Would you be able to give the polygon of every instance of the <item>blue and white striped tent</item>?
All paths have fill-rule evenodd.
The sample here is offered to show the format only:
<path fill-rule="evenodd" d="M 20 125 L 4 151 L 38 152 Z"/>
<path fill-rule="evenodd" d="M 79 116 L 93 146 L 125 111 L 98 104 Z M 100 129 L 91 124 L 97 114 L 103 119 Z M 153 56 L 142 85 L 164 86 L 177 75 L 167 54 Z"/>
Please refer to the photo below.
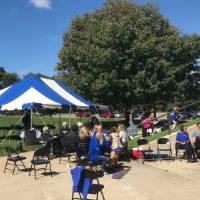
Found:
<path fill-rule="evenodd" d="M 9 110 L 17 110 L 28 109 L 33 107 L 46 108 L 52 108 L 71 107 L 88 108 L 93 105 L 91 102 L 86 100 L 74 92 L 69 88 L 59 81 L 45 78 L 38 77 L 34 75 L 30 75 L 19 82 L 4 89 L 0 91 L 0 111 Z"/>

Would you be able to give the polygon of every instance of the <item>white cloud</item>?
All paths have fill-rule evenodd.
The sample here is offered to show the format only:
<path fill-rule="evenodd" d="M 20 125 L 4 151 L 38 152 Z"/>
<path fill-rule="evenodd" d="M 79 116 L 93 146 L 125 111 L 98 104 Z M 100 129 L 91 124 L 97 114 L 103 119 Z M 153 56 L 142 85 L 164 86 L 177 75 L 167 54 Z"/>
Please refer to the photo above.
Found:
<path fill-rule="evenodd" d="M 38 8 L 45 9 L 51 9 L 52 7 L 51 8 L 52 4 L 52 0 L 29 0 L 29 3 Z"/>

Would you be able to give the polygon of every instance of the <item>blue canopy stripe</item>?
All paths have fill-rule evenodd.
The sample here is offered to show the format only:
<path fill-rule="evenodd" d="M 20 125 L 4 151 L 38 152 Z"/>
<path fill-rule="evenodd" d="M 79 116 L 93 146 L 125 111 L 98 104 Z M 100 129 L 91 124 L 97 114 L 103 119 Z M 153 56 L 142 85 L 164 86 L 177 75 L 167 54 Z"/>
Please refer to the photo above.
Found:
<path fill-rule="evenodd" d="M 68 106 L 72 105 L 70 102 L 60 96 L 46 85 L 38 78 L 35 76 L 31 75 L 17 83 L 10 88 L 0 96 L 0 105 L 6 104 L 12 101 L 17 98 L 24 93 L 29 89 L 32 87 L 39 91 L 39 92 L 43 94 L 48 98 L 62 105 L 68 105 Z M 28 99 L 26 103 L 38 103 L 40 102 L 36 102 L 28 101 Z"/>
<path fill-rule="evenodd" d="M 83 107 L 81 106 L 89 107 L 93 105 L 91 102 L 86 100 L 74 92 L 69 88 L 59 81 L 55 80 L 40 78 L 34 75 L 30 75 L 19 82 L 13 85 L 3 92 L 0 96 L 0 110 L 13 109 L 22 109 L 29 108 L 34 105 L 41 107 L 48 107 L 46 106 L 55 107 L 55 106 L 62 107 Z M 65 95 L 68 93 L 70 95 Z"/>
<path fill-rule="evenodd" d="M 76 93 L 70 88 L 68 87 L 60 81 L 59 80 L 55 80 L 57 84 L 61 87 L 67 92 L 82 102 L 88 105 L 88 106 L 92 106 L 93 105 L 92 102 L 91 102 L 87 100 L 86 100 Z"/>

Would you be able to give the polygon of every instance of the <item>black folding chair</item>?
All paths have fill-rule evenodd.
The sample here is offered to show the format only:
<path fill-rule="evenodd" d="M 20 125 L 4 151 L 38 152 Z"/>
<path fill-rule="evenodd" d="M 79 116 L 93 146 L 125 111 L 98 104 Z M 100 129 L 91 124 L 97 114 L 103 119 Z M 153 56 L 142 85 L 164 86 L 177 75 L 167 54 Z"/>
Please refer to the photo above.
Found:
<path fill-rule="evenodd" d="M 157 158 L 160 158 L 160 160 L 165 159 L 171 159 L 172 157 L 172 149 L 170 140 L 167 138 L 159 138 L 157 141 Z M 163 156 L 162 158 L 161 153 L 162 152 L 167 153 L 165 158 L 165 156 Z"/>
<path fill-rule="evenodd" d="M 34 152 L 33 159 L 31 161 L 31 169 L 35 170 L 34 171 L 34 176 L 36 181 L 36 171 L 40 170 L 44 170 L 44 173 L 46 173 L 46 171 L 48 168 L 52 178 L 51 164 L 50 159 L 50 146 L 47 146 L 50 144 L 47 144 L 47 145 L 38 149 Z M 37 167 L 35 166 L 40 166 L 42 165 L 46 167 L 35 168 Z M 29 176 L 31 175 L 31 171 L 30 170 Z M 48 167 L 49 165 L 49 169 Z"/>
<path fill-rule="evenodd" d="M 52 146 L 52 152 L 54 156 L 59 157 L 61 156 L 62 150 L 62 146 L 61 139 L 59 138 L 52 138 L 50 141 L 50 142 Z"/>
<path fill-rule="evenodd" d="M 183 144 L 175 143 L 176 158 L 179 159 L 177 158 L 181 159 L 179 158 L 185 158 L 186 154 L 185 155 L 186 151 L 186 146 Z"/>
<path fill-rule="evenodd" d="M 155 157 L 153 155 L 153 150 L 151 148 L 148 140 L 144 138 L 141 138 L 137 140 L 138 150 L 139 151 L 143 152 L 142 153 L 142 157 L 141 159 L 143 160 L 143 164 L 145 160 L 151 161 L 149 160 L 155 160 Z M 142 151 L 141 149 L 142 147 Z"/>
<path fill-rule="evenodd" d="M 24 160 L 27 158 L 23 156 L 18 155 L 20 154 L 13 148 L 11 147 L 7 147 L 5 148 L 7 152 L 7 158 L 4 170 L 4 174 L 7 169 L 9 170 L 12 170 L 12 173 L 13 175 L 17 166 L 18 171 L 19 169 L 20 171 L 19 166 L 23 166 L 24 169 L 26 169 L 26 167 L 23 161 Z M 13 169 L 9 169 L 8 166 L 8 165 L 12 165 L 13 167 Z"/>
<path fill-rule="evenodd" d="M 71 170 L 72 175 L 73 179 L 72 197 L 72 200 L 76 199 L 80 199 L 83 200 L 82 194 L 81 193 L 84 186 L 84 184 L 83 180 L 87 178 L 87 179 L 96 180 L 94 179 L 98 180 L 96 184 L 92 183 L 88 189 L 88 195 L 96 195 L 96 198 L 94 199 L 98 200 L 99 198 L 99 192 L 101 195 L 103 200 L 105 200 L 104 194 L 103 193 L 104 185 L 100 184 L 98 178 L 102 177 L 102 174 L 100 174 L 92 170 L 88 169 L 84 169 L 83 174 L 81 177 L 80 184 L 80 186 L 79 187 L 75 187 L 74 183 L 73 170 Z M 78 193 L 79 197 L 80 198 L 75 197 L 75 193 Z M 87 200 L 93 200 L 88 198 L 87 198 Z"/>
<path fill-rule="evenodd" d="M 67 158 L 67 161 L 69 164 L 70 165 L 72 161 L 72 157 L 74 158 L 76 165 L 77 163 L 77 159 L 78 161 L 76 153 L 77 144 L 66 142 L 62 142 L 62 149 L 59 160 L 59 164 L 61 163 L 62 159 L 63 158 Z"/>

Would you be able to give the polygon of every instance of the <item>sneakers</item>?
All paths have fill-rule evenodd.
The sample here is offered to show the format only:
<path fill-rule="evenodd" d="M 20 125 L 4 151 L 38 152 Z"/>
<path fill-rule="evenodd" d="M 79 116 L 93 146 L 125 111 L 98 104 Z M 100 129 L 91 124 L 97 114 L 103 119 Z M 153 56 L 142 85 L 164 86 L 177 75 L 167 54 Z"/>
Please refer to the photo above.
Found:
<path fill-rule="evenodd" d="M 187 163 L 194 163 L 198 161 L 195 159 L 191 159 L 187 161 L 189 162 Z"/>

